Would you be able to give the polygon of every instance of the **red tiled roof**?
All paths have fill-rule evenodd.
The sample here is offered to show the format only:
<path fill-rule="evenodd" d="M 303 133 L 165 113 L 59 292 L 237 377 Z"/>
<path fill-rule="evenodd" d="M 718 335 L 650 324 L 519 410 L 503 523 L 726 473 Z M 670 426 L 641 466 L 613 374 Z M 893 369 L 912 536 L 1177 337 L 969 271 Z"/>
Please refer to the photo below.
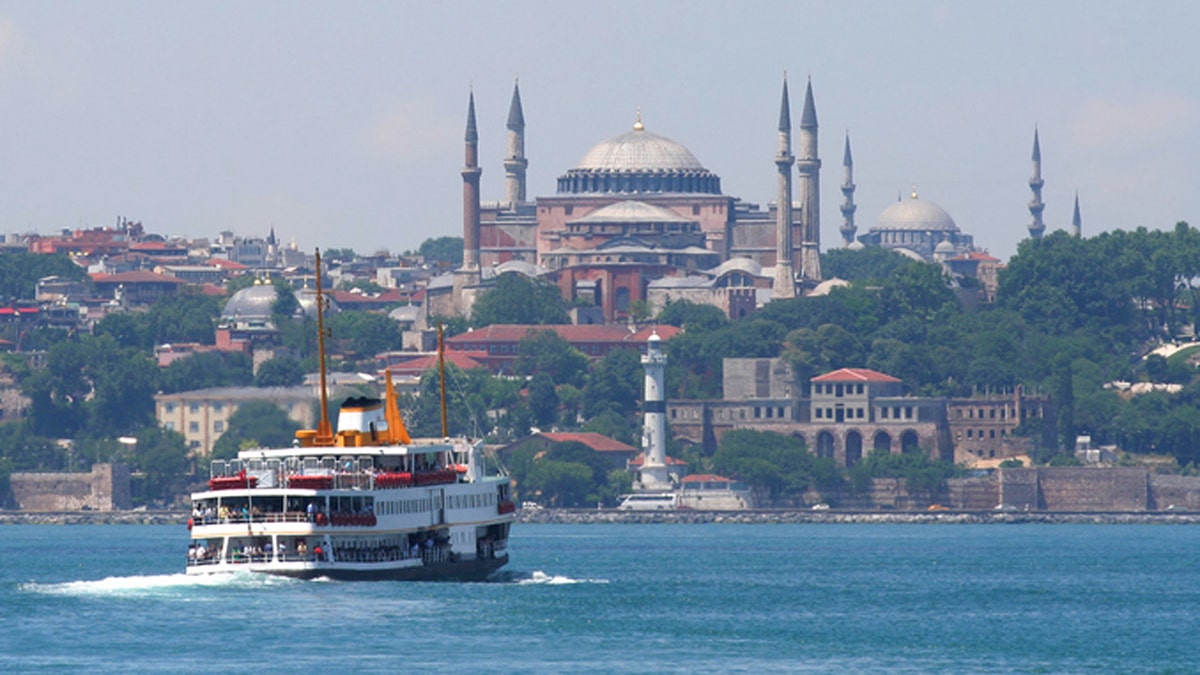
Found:
<path fill-rule="evenodd" d="M 541 436 L 557 443 L 564 442 L 580 442 L 598 452 L 630 452 L 637 451 L 634 447 L 624 443 L 595 432 L 541 432 Z"/>
<path fill-rule="evenodd" d="M 95 283 L 169 283 L 179 285 L 187 284 L 186 282 L 177 278 L 169 276 L 161 275 L 146 271 L 130 271 L 111 275 L 97 274 L 90 275 Z"/>
<path fill-rule="evenodd" d="M 206 283 L 201 286 L 201 291 L 203 295 L 217 296 L 221 296 L 225 295 L 225 289 L 214 284 Z"/>
<path fill-rule="evenodd" d="M 984 252 L 973 252 L 965 253 L 949 259 L 952 260 L 972 260 L 982 262 L 1000 262 L 1000 260 Z"/>
<path fill-rule="evenodd" d="M 708 482 L 720 482 L 729 483 L 733 482 L 731 479 L 721 476 L 713 474 L 698 474 L 682 477 L 681 482 L 685 483 Z"/>
<path fill-rule="evenodd" d="M 420 356 L 387 367 L 393 374 L 404 373 L 420 373 L 438 366 L 438 358 L 436 354 Z M 483 367 L 483 364 L 471 357 L 469 352 L 460 352 L 446 351 L 445 356 L 446 362 L 465 370 Z"/>
<path fill-rule="evenodd" d="M 892 383 L 901 382 L 900 379 L 870 369 L 860 368 L 844 368 L 812 378 L 811 382 L 887 382 Z"/>
<path fill-rule="evenodd" d="M 205 264 L 229 271 L 236 271 L 249 269 L 248 266 L 231 260 L 220 258 L 212 258 Z"/>
<path fill-rule="evenodd" d="M 676 459 L 670 456 L 666 456 L 666 464 L 669 466 L 688 466 L 687 462 L 682 460 Z M 644 461 L 644 452 L 629 461 L 629 466 L 641 466 Z"/>
<path fill-rule="evenodd" d="M 527 325 L 495 324 L 461 334 L 447 339 L 451 343 L 483 341 L 500 342 L 518 342 L 530 332 L 550 330 L 556 333 L 565 340 L 572 343 L 601 342 L 627 342 L 633 344 L 643 344 L 655 330 L 661 339 L 668 340 L 682 331 L 678 327 L 666 325 L 645 328 L 632 333 L 625 326 L 595 324 L 587 325 Z"/>

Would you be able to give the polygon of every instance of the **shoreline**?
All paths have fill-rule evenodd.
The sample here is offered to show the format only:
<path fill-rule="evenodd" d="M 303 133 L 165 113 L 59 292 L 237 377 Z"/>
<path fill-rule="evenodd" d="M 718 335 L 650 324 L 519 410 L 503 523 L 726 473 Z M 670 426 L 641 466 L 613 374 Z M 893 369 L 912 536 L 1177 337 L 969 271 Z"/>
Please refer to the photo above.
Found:
<path fill-rule="evenodd" d="M 735 512 L 727 511 L 660 511 L 648 512 L 583 509 L 543 509 L 532 511 L 517 511 L 517 522 L 523 524 L 740 524 L 1111 524 L 1200 524 L 1200 513 L 1158 512 L 965 512 L 958 511 L 916 512 L 767 510 Z M 190 513 L 182 511 L 120 511 L 38 512 L 0 511 L 0 525 L 185 525 Z"/>

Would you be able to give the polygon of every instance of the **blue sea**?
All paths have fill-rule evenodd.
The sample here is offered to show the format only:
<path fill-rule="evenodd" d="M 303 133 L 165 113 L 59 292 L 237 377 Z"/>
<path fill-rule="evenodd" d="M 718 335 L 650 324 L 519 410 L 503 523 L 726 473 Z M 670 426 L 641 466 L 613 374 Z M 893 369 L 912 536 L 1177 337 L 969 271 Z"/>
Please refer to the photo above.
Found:
<path fill-rule="evenodd" d="M 533 672 L 646 672 L 650 673 L 879 672 L 921 673 L 1200 672 L 1200 527 L 1161 525 L 705 525 L 517 525 L 512 532 L 510 565 L 491 582 L 468 584 L 448 583 L 296 581 L 246 574 L 192 579 L 182 574 L 186 537 L 184 527 L 120 525 L 0 526 L 0 669 L 4 672 Z"/>

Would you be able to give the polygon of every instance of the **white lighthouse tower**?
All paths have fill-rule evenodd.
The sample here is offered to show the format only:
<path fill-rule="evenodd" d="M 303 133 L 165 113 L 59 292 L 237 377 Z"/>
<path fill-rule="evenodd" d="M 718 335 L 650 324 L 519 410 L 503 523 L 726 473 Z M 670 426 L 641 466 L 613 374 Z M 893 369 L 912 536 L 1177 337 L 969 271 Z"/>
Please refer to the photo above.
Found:
<path fill-rule="evenodd" d="M 645 369 L 643 415 L 643 464 L 639 476 L 639 488 L 643 490 L 668 490 L 672 488 L 666 460 L 665 369 L 667 358 L 661 349 L 661 339 L 655 331 L 648 339 L 646 354 L 640 358 Z"/>

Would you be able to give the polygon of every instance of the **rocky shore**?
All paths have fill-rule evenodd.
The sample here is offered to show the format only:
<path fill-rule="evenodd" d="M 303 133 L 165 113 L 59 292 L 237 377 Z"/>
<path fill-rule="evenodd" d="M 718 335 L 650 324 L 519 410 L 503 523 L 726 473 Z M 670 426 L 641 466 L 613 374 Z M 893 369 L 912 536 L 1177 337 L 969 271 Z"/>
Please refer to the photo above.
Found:
<path fill-rule="evenodd" d="M 827 524 L 1014 524 L 1025 523 L 1048 524 L 1200 524 L 1200 513 L 1152 512 L 1067 513 L 1061 512 L 865 512 L 770 510 L 740 512 L 700 511 L 696 510 L 649 512 L 598 510 L 541 509 L 518 511 L 518 522 L 526 524 L 705 524 L 709 523 L 766 524 L 822 523 Z M 30 513 L 13 511 L 0 511 L 0 525 L 33 524 L 67 525 L 90 524 L 135 525 L 184 525 L 189 514 L 182 511 L 94 511 Z"/>

